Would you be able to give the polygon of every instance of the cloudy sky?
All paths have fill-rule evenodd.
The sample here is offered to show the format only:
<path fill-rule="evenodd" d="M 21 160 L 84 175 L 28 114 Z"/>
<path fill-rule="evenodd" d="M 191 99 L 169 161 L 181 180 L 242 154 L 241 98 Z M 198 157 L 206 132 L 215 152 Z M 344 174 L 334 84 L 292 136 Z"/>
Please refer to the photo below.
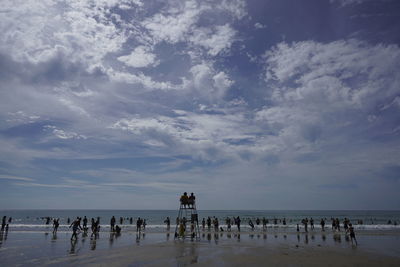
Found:
<path fill-rule="evenodd" d="M 178 207 L 177 196 L 184 191 L 196 193 L 199 209 L 400 209 L 400 1 L 392 0 L 116 0 L 0 0 L 0 209 L 21 208 L 71 208 L 174 209 Z"/>

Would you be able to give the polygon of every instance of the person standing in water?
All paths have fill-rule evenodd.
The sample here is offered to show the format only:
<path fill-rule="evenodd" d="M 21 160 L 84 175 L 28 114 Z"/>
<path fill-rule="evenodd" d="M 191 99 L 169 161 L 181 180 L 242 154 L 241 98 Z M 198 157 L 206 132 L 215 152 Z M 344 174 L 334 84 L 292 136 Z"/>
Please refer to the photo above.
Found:
<path fill-rule="evenodd" d="M 59 219 L 53 219 L 53 234 L 56 234 L 59 226 Z"/>
<path fill-rule="evenodd" d="M 111 227 L 110 231 L 114 232 L 115 230 L 115 226 L 116 220 L 114 216 L 113 215 L 110 221 L 110 229 Z"/>
<path fill-rule="evenodd" d="M 86 216 L 84 216 L 83 221 L 83 227 L 84 231 L 87 231 L 87 224 L 88 220 Z"/>
<path fill-rule="evenodd" d="M 1 231 L 4 231 L 6 224 L 6 218 L 8 217 L 4 216 L 3 216 L 1 228 Z"/>
<path fill-rule="evenodd" d="M 239 232 L 240 232 L 240 228 L 241 220 L 239 216 L 238 216 L 235 221 L 236 221 L 236 224 Z"/>
<path fill-rule="evenodd" d="M 171 230 L 170 229 L 170 219 L 168 216 L 165 221 L 163 222 L 167 224 L 167 231 Z"/>
<path fill-rule="evenodd" d="M 326 231 L 325 230 L 324 228 L 325 224 L 324 218 L 323 220 L 322 218 L 320 223 L 322 231 Z"/>

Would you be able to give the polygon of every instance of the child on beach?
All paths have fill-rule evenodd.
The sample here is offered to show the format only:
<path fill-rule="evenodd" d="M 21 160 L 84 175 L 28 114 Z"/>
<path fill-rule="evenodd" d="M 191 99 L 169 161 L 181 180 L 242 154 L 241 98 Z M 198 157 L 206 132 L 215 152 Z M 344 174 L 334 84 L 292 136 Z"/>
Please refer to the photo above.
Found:
<path fill-rule="evenodd" d="M 350 236 L 352 244 L 353 244 L 353 238 L 357 247 L 357 241 L 355 235 L 354 229 L 351 223 L 347 226 L 349 226 L 346 232 L 349 232 L 350 234 Z"/>

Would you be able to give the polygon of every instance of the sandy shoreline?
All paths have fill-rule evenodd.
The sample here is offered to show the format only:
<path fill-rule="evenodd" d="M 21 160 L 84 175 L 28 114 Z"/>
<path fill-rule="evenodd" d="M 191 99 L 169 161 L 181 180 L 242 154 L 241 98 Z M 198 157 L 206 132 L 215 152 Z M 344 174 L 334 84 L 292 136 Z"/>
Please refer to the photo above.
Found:
<path fill-rule="evenodd" d="M 399 266 L 400 262 L 400 257 L 394 257 L 367 252 L 358 248 L 346 249 L 342 249 L 329 246 L 325 247 L 288 244 L 282 244 L 275 246 L 261 246 L 253 244 L 249 242 L 237 243 L 224 243 L 217 246 L 214 246 L 204 242 L 185 242 L 177 241 L 175 242 L 166 242 L 137 247 L 138 246 L 132 246 L 106 251 L 97 251 L 94 253 L 82 255 L 74 257 L 66 257 L 57 259 L 42 263 L 49 266 L 62 265 L 73 265 L 77 264 L 87 266 L 183 266 L 187 265 L 210 266 L 263 266 L 267 265 L 278 266 L 378 266 Z"/>
<path fill-rule="evenodd" d="M 308 233 L 255 232 L 233 233 L 217 233 L 205 231 L 201 235 L 201 241 L 181 240 L 174 240 L 173 234 L 161 233 L 144 233 L 140 235 L 130 232 L 124 232 L 118 237 L 108 232 L 101 232 L 100 236 L 96 239 L 80 235 L 77 241 L 70 242 L 71 232 L 59 233 L 55 239 L 51 234 L 24 232 L 10 232 L 7 238 L 0 247 L 0 261 L 7 266 L 174 266 L 196 265 L 201 266 L 262 266 L 266 265 L 279 266 L 383 266 L 400 266 L 400 234 L 396 232 L 360 232 L 357 236 L 359 242 L 358 246 L 353 245 L 343 232 L 339 233 L 312 231 Z"/>

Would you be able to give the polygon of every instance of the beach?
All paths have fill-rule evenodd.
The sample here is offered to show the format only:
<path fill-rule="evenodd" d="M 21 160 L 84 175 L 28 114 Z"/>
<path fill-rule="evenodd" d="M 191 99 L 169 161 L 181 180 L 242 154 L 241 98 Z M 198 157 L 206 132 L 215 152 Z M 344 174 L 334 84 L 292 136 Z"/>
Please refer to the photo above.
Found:
<path fill-rule="evenodd" d="M 280 266 L 400 266 L 400 228 L 398 224 L 400 211 L 240 211 L 215 211 L 203 210 L 199 211 L 200 218 L 198 238 L 175 238 L 177 210 L 15 210 L 2 212 L 9 223 L 9 227 L 0 233 L 0 258 L 1 266 L 184 266 L 188 265 L 211 266 L 261 266 L 265 265 Z M 98 234 L 92 234 L 89 223 L 87 231 L 78 230 L 77 238 L 71 239 L 73 229 L 69 227 L 76 216 L 92 218 L 96 218 L 101 222 Z M 344 221 L 346 217 L 353 221 L 358 244 L 352 241 L 349 235 L 344 229 Z M 240 216 L 242 222 L 239 233 L 237 226 L 233 224 L 229 232 L 225 219 Z M 203 227 L 201 221 L 209 217 L 220 221 L 219 227 Z M 114 214 L 122 232 L 111 231 L 110 219 Z M 314 228 L 309 225 L 308 232 L 301 223 L 302 218 L 314 218 Z M 256 223 L 253 230 L 249 225 L 250 221 L 257 222 L 257 218 L 266 218 L 266 226 Z M 332 228 L 330 218 L 339 218 L 341 229 Z M 142 226 L 138 232 L 136 224 L 139 218 L 146 218 L 146 227 Z M 60 225 L 57 232 L 53 232 L 53 219 L 59 219 Z M 169 231 L 165 223 L 165 217 L 170 217 L 171 223 Z M 319 222 L 324 218 L 326 222 L 324 232 Z"/>
<path fill-rule="evenodd" d="M 283 266 L 318 266 L 322 265 L 333 266 L 400 266 L 400 233 L 396 231 L 362 231 L 357 234 L 358 246 L 352 245 L 343 232 L 339 233 L 315 231 L 295 233 L 288 233 L 277 230 L 270 229 L 265 232 L 259 231 L 246 231 L 239 233 L 235 231 L 231 233 L 224 232 L 202 231 L 200 240 L 182 239 L 174 239 L 173 232 L 164 233 L 128 232 L 123 232 L 118 236 L 113 233 L 103 232 L 96 238 L 80 234 L 76 241 L 70 241 L 71 232 L 60 232 L 55 236 L 50 232 L 9 232 L 5 240 L 3 235 L 0 250 L 0 259 L 3 266 L 96 266 L 184 266 L 188 265 L 211 266 L 258 266 L 262 265 Z"/>

